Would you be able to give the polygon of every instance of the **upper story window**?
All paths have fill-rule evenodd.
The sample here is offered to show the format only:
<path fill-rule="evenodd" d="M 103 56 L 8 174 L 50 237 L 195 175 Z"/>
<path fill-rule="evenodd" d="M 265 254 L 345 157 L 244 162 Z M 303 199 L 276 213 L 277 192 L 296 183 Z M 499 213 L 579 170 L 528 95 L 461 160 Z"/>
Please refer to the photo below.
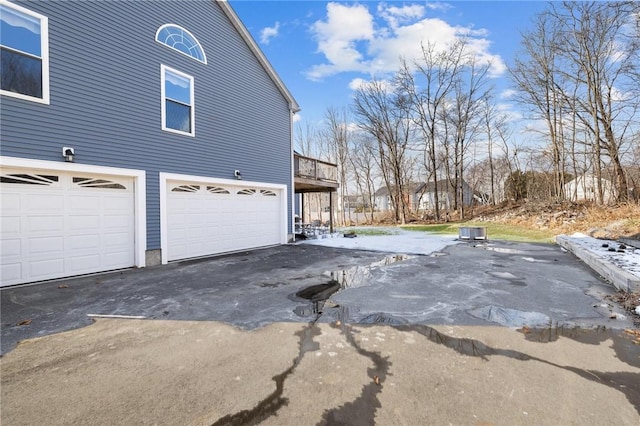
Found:
<path fill-rule="evenodd" d="M 201 45 L 191 33 L 182 27 L 172 24 L 166 24 L 159 28 L 156 34 L 156 41 L 166 45 L 167 46 L 206 64 L 206 57 Z"/>
<path fill-rule="evenodd" d="M 4 0 L 0 0 L 0 46 L 1 50 L 0 61 L 0 93 L 11 96 L 49 104 L 49 66 L 48 43 L 48 18 L 20 6 L 15 5 Z"/>
<path fill-rule="evenodd" d="M 195 117 L 194 110 L 194 81 L 193 77 L 165 66 L 161 64 L 161 89 L 162 105 L 161 109 L 162 121 L 162 129 L 167 131 L 195 136 L 195 132 L 194 121 Z"/>

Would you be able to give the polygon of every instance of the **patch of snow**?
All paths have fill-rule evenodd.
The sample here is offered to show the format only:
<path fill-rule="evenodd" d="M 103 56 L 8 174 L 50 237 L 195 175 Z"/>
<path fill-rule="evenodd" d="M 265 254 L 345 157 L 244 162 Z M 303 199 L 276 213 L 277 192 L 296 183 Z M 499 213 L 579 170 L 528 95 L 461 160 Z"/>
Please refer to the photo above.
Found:
<path fill-rule="evenodd" d="M 303 240 L 300 244 L 320 245 L 324 246 L 340 248 L 399 253 L 427 255 L 441 250 L 447 246 L 457 244 L 457 235 L 436 235 L 423 232 L 409 231 L 396 228 L 391 228 L 387 231 L 393 235 L 359 235 L 357 229 L 354 230 L 357 236 L 354 238 L 344 238 L 341 233 L 329 238 Z M 376 228 L 379 229 L 386 230 L 386 228 Z"/>
<path fill-rule="evenodd" d="M 604 260 L 640 278 L 640 250 L 632 246 L 627 246 L 623 249 L 620 249 L 621 243 L 611 240 L 604 240 L 591 237 L 581 233 L 575 233 L 565 238 L 572 240 L 574 244 L 578 245 Z M 610 247 L 613 251 L 609 251 Z"/>
<path fill-rule="evenodd" d="M 638 315 L 640 315 L 640 306 L 639 306 L 635 308 L 635 313 Z"/>

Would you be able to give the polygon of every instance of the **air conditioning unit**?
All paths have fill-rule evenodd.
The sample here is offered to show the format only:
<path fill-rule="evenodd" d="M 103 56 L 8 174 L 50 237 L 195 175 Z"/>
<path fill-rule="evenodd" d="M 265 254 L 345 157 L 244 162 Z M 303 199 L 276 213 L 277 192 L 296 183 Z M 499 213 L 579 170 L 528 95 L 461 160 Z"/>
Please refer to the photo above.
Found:
<path fill-rule="evenodd" d="M 487 240 L 487 234 L 486 227 L 459 227 L 459 239 L 464 240 Z"/>

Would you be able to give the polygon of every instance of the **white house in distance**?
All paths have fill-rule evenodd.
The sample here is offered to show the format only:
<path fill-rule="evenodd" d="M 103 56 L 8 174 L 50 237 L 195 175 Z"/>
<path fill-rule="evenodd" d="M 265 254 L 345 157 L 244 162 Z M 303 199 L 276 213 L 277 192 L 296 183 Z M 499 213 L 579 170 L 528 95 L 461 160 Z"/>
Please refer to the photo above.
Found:
<path fill-rule="evenodd" d="M 584 174 L 566 183 L 565 187 L 566 199 L 573 201 L 598 201 L 598 190 L 597 177 L 593 174 Z M 606 204 L 615 200 L 615 190 L 611 181 L 603 178 L 601 181 L 603 192 L 603 200 Z"/>
<path fill-rule="evenodd" d="M 410 210 L 430 210 L 435 208 L 435 186 L 433 182 L 419 183 L 414 182 L 407 185 L 406 189 L 408 193 L 406 196 Z M 446 180 L 438 180 L 438 203 L 441 209 L 452 209 L 455 204 L 455 192 L 453 186 Z M 375 192 L 375 200 L 376 208 L 380 211 L 390 211 L 394 209 L 387 186 L 383 186 Z M 471 205 L 474 201 L 474 193 L 472 188 L 465 182 L 463 182 L 463 202 L 465 206 Z"/>

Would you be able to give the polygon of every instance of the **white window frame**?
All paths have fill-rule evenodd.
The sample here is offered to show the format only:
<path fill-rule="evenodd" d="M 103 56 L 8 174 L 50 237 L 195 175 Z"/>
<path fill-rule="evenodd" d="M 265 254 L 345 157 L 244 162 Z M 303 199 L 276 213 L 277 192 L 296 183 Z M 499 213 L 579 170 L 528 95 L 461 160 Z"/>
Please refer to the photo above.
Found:
<path fill-rule="evenodd" d="M 183 27 L 179 25 L 175 24 L 164 24 L 156 30 L 155 41 L 167 47 L 193 59 L 201 63 L 207 64 L 206 54 L 201 44 L 197 38 L 189 31 Z M 161 31 L 167 27 L 173 27 L 178 28 L 192 38 L 202 54 L 203 58 L 202 60 L 190 54 L 184 52 L 170 45 L 165 42 L 158 39 L 158 37 Z"/>
<path fill-rule="evenodd" d="M 163 64 L 161 64 L 161 122 L 162 130 L 173 133 L 195 137 L 195 104 L 194 77 Z M 165 76 L 167 71 L 174 73 L 190 80 L 190 119 L 191 121 L 190 132 L 186 132 L 166 127 L 166 109 Z"/>
<path fill-rule="evenodd" d="M 41 55 L 41 61 L 42 69 L 41 73 L 42 77 L 42 98 L 35 97 L 0 89 L 0 94 L 34 102 L 46 104 L 50 104 L 49 75 L 49 48 L 48 25 L 48 18 L 45 16 L 37 13 L 18 5 L 9 2 L 5 0 L 0 0 L 0 4 L 6 7 L 13 9 L 18 12 L 28 15 L 37 19 L 40 21 Z"/>

